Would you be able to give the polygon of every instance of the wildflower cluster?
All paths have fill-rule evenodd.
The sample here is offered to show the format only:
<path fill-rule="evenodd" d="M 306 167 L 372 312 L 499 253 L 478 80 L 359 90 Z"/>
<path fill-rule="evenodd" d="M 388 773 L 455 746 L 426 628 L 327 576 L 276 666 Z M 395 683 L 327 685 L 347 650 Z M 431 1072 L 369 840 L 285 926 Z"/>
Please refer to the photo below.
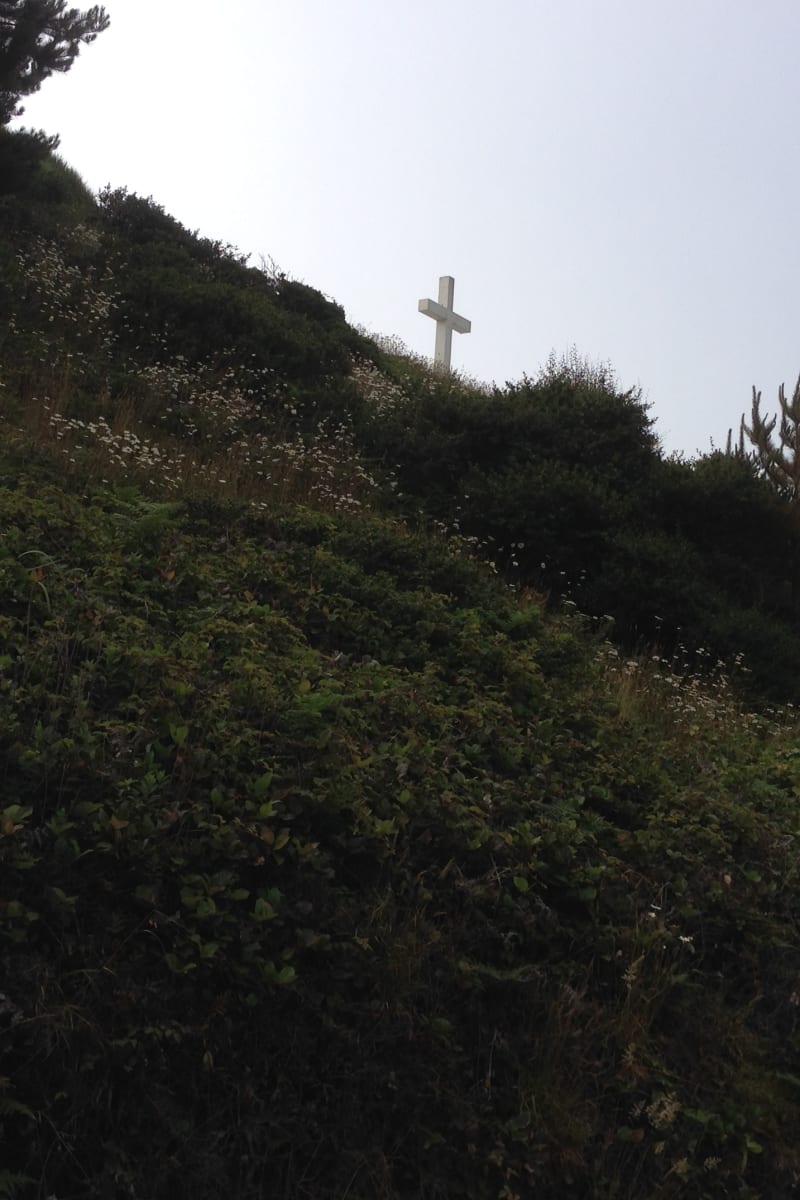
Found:
<path fill-rule="evenodd" d="M 402 387 L 387 376 L 374 364 L 362 358 L 354 358 L 352 366 L 351 376 L 356 386 L 369 402 L 374 412 L 380 415 L 397 410 L 408 398 Z"/>
<path fill-rule="evenodd" d="M 115 424 L 102 414 L 91 420 L 67 416 L 43 401 L 48 428 L 68 469 L 81 469 L 106 481 L 110 478 L 135 482 L 172 494 L 185 485 L 228 498 L 244 499 L 265 510 L 276 502 L 294 501 L 335 513 L 357 512 L 377 494 L 378 484 L 360 460 L 349 427 L 322 419 L 311 434 L 278 437 L 275 433 L 257 431 L 222 445 L 203 441 L 196 445 L 181 439 L 161 436 L 160 441 L 127 424 L 124 412 Z"/>
<path fill-rule="evenodd" d="M 228 450 L 228 458 L 240 476 L 270 482 L 281 500 L 294 500 L 334 512 L 357 512 L 371 498 L 377 495 L 379 485 L 360 460 L 350 427 L 322 418 L 311 435 L 304 436 L 300 432 L 277 442 L 269 433 L 258 433 L 235 442 Z"/>
<path fill-rule="evenodd" d="M 777 708 L 760 715 L 747 710 L 737 695 L 735 676 L 747 673 L 742 654 L 736 654 L 731 669 L 720 659 L 711 660 L 709 652 L 702 647 L 695 651 L 691 661 L 685 647 L 679 646 L 670 659 L 658 654 L 640 658 L 626 658 L 610 643 L 604 641 L 597 654 L 603 678 L 618 692 L 621 715 L 630 716 L 635 709 L 640 715 L 673 721 L 695 734 L 703 725 L 732 726 L 776 733 L 782 714 Z"/>
<path fill-rule="evenodd" d="M 12 319 L 11 330 L 19 333 L 23 325 L 34 337 L 33 356 L 51 368 L 61 366 L 80 373 L 89 366 L 90 355 L 107 354 L 112 342 L 110 315 L 118 303 L 113 284 L 113 271 L 107 266 L 101 271 L 93 267 L 70 264 L 60 246 L 42 238 L 35 238 L 27 252 L 20 251 L 16 257 L 23 281 L 23 314 Z M 81 226 L 72 231 L 72 244 L 75 249 L 92 248 L 98 235 L 93 231 Z"/>
<path fill-rule="evenodd" d="M 133 374 L 134 385 L 141 394 L 147 411 L 156 415 L 164 428 L 181 437 L 190 438 L 222 439 L 241 432 L 264 415 L 265 408 L 270 405 L 274 411 L 286 401 L 287 384 L 275 380 L 273 371 L 263 368 L 257 372 L 245 372 L 233 365 L 220 369 L 205 363 L 189 365 L 181 355 L 168 362 L 158 362 L 138 367 Z"/>
<path fill-rule="evenodd" d="M 85 421 L 53 412 L 48 419 L 57 442 L 62 444 L 62 452 L 71 466 L 81 463 L 101 452 L 101 469 L 120 474 L 126 479 L 143 476 L 150 485 L 162 487 L 171 493 L 181 485 L 186 452 L 170 451 L 130 429 L 115 432 L 104 417 L 100 416 L 93 421 Z"/>

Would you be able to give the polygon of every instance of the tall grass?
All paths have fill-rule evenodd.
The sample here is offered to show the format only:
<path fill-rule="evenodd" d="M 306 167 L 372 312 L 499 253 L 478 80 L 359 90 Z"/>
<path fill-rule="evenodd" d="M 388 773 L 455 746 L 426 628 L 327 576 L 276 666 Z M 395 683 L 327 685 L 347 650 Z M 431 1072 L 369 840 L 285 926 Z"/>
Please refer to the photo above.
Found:
<path fill-rule="evenodd" d="M 743 738 L 770 736 L 797 726 L 797 712 L 792 704 L 765 707 L 758 713 L 744 700 L 738 682 L 749 672 L 740 653 L 729 664 L 713 657 L 702 646 L 691 657 L 681 645 L 668 657 L 655 649 L 641 656 L 627 656 L 605 641 L 596 653 L 599 670 L 613 700 L 619 721 L 649 729 L 675 746 L 689 748 L 712 742 L 716 747 L 734 745 Z"/>
<path fill-rule="evenodd" d="M 304 422 L 287 385 L 270 371 L 202 363 L 189 364 L 180 357 L 148 364 L 128 359 L 123 381 L 112 364 L 116 338 L 110 317 L 118 302 L 113 279 L 122 265 L 111 260 L 100 273 L 90 262 L 70 261 L 63 247 L 40 237 L 17 260 L 20 288 L 3 350 L 7 365 L 0 386 L 0 420 L 7 445 L 19 455 L 48 457 L 67 478 L 77 482 L 134 483 L 158 496 L 197 492 L 223 500 L 248 501 L 259 508 L 290 501 L 333 512 L 354 512 L 372 503 L 379 485 L 360 457 L 349 425 L 328 416 Z M 77 225 L 64 240 L 73 257 L 91 258 L 97 247 L 97 230 Z"/>

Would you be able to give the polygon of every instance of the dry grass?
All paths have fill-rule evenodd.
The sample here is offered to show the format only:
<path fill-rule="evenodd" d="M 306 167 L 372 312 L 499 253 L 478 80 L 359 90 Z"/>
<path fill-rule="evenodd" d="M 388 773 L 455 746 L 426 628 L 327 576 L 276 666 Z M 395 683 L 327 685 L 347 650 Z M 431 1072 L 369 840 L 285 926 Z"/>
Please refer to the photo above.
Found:
<path fill-rule="evenodd" d="M 135 484 L 156 497 L 198 493 L 224 501 L 245 501 L 266 509 L 277 503 L 295 502 L 329 512 L 353 512 L 369 506 L 378 485 L 360 460 L 347 427 L 322 420 L 310 435 L 275 429 L 254 428 L 248 433 L 220 428 L 218 438 L 209 433 L 179 434 L 153 428 L 138 417 L 138 405 L 131 399 L 121 403 L 106 398 L 101 411 L 91 418 L 70 415 L 70 404 L 64 396 L 60 405 L 48 393 L 31 396 L 21 413 L 18 406 L 0 404 L 0 424 L 9 445 L 22 454 L 48 458 L 57 463 L 65 478 L 84 486 L 89 483 Z M 206 429 L 212 420 L 208 409 L 198 418 Z"/>
<path fill-rule="evenodd" d="M 768 708 L 759 713 L 752 711 L 742 698 L 736 682 L 748 673 L 739 654 L 730 666 L 719 659 L 713 661 L 702 647 L 690 658 L 683 646 L 668 658 L 655 651 L 648 656 L 626 657 L 608 642 L 604 642 L 597 653 L 600 671 L 614 699 L 619 720 L 651 726 L 670 739 L 685 736 L 702 739 L 702 734 L 712 734 L 716 740 L 723 734 L 735 738 L 744 734 L 773 734 L 796 724 L 797 717 L 792 705 Z"/>

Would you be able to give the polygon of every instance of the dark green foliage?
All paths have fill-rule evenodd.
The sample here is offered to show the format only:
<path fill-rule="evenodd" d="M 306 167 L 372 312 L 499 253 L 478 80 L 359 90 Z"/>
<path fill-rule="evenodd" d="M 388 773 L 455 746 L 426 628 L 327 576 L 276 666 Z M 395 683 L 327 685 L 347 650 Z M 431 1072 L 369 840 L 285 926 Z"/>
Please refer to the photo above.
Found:
<path fill-rule="evenodd" d="M 304 383 L 318 382 L 330 375 L 343 375 L 349 367 L 350 353 L 360 347 L 362 340 L 347 327 L 342 310 L 312 289 L 290 281 L 272 279 L 261 270 L 246 267 L 246 259 L 229 246 L 190 233 L 156 203 L 128 193 L 125 189 L 105 190 L 99 198 L 105 225 L 116 238 L 127 265 L 122 280 L 118 336 L 151 362 L 180 354 L 187 362 L 206 361 L 244 365 L 255 374 L 266 370 L 280 373 L 281 378 Z"/>
<path fill-rule="evenodd" d="M 752 686 L 760 692 L 786 698 L 796 695 L 796 671 L 800 663 L 800 642 L 792 626 L 789 582 L 787 572 L 790 530 L 784 505 L 747 459 L 715 453 L 690 463 L 675 460 L 659 463 L 637 526 L 622 522 L 610 538 L 601 570 L 589 574 L 578 594 L 582 604 L 591 611 L 614 613 L 616 633 L 630 646 L 659 644 L 670 651 L 679 643 L 691 648 L 704 647 L 731 662 L 742 654 L 753 672 Z"/>
<path fill-rule="evenodd" d="M 96 210 L 95 198 L 78 173 L 53 152 L 58 140 L 39 131 L 25 129 L 13 131 L 0 127 L 0 254 L 3 260 L 9 260 L 35 236 L 59 237 L 61 230 L 92 219 Z M 7 269 L 0 273 L 0 278 L 7 279 Z"/>
<path fill-rule="evenodd" d="M 547 623 L 474 567 L 379 519 L 339 521 L 297 511 L 262 519 L 208 506 L 158 505 L 101 491 L 80 501 L 36 480 L 2 489 L 0 724 L 6 801 L 0 814 L 0 940 L 9 969 L 3 1006 L 9 1179 L 29 1176 L 43 1194 L 190 1196 L 420 1197 L 521 1195 L 590 1197 L 656 1194 L 666 1168 L 688 1152 L 699 1184 L 680 1194 L 723 1197 L 746 1179 L 752 1195 L 779 1196 L 800 1110 L 789 1079 L 800 1071 L 788 999 L 800 963 L 789 934 L 796 916 L 790 844 L 781 838 L 799 779 L 793 755 L 750 744 L 743 759 L 709 759 L 702 787 L 692 752 L 660 767 L 652 735 L 610 720 L 581 633 Z M 680 1095 L 679 1114 L 659 1129 L 665 1095 Z M 651 1118 L 630 1119 L 635 1104 L 651 1105 Z M 745 1151 L 758 1141 L 771 1147 L 769 1159 Z M 713 1177 L 701 1167 L 707 1156 L 720 1158 Z"/>
<path fill-rule="evenodd" d="M 396 465 L 409 516 L 421 502 L 428 514 L 474 539 L 501 572 L 514 581 L 548 590 L 555 599 L 570 598 L 587 614 L 613 616 L 615 635 L 630 650 L 645 645 L 703 647 L 730 660 L 744 652 L 757 693 L 794 699 L 800 670 L 800 644 L 791 603 L 794 536 L 788 504 L 760 474 L 757 464 L 746 456 L 715 453 L 690 463 L 662 458 L 646 408 L 635 393 L 618 391 L 609 374 L 551 364 L 539 379 L 481 395 L 450 378 L 412 392 L 407 402 L 368 424 L 363 435 L 368 452 Z M 732 641 L 734 629 L 749 629 L 746 645 Z M 789 658 L 773 656 L 777 644 Z"/>
<path fill-rule="evenodd" d="M 277 280 L 277 293 L 284 308 L 291 312 L 299 313 L 309 317 L 321 325 L 341 331 L 345 326 L 345 316 L 343 308 L 339 305 L 323 296 L 321 293 L 305 284 L 279 276 Z"/>
<path fill-rule="evenodd" d="M 103 7 L 95 6 L 84 12 L 66 6 L 68 0 L 0 0 L 0 125 L 4 125 L 24 111 L 19 102 L 20 97 L 35 93 L 46 79 L 55 72 L 62 73 L 71 69 L 82 45 L 90 43 L 108 27 L 109 21 Z"/>
<path fill-rule="evenodd" d="M 800 1081 L 796 734 L 656 662 L 649 678 L 602 641 L 603 623 L 516 586 L 539 583 L 614 618 L 621 639 L 746 653 L 763 694 L 793 694 L 800 652 L 790 616 L 786 502 L 744 454 L 663 461 L 646 407 L 602 370 L 572 360 L 487 396 L 451 377 L 400 370 L 348 328 L 341 308 L 308 286 L 250 269 L 235 249 L 190 233 L 152 201 L 108 190 L 97 208 L 62 163 L 42 158 L 6 198 L 0 237 L 1 294 L 12 319 L 0 331 L 4 392 L 0 394 L 0 939 L 0 1197 L 339 1200 L 642 1200 L 787 1200 L 796 1188 Z M 228 467 L 230 445 L 284 443 L 297 457 L 323 417 L 382 482 L 341 515 L 327 440 L 309 470 L 334 483 L 290 507 Z M 195 450 L 213 403 L 220 442 L 211 480 L 158 472 L 158 447 Z M 403 382 L 382 408 L 349 371 L 352 355 L 366 352 Z M 136 434 L 149 466 L 138 487 L 100 451 Z"/>
<path fill-rule="evenodd" d="M 189 231 L 151 198 L 143 198 L 123 188 L 112 189 L 108 187 L 102 190 L 99 197 L 101 208 L 108 224 L 126 243 L 134 246 L 155 245 L 177 257 L 179 251 L 194 262 L 209 267 L 225 261 L 246 265 L 246 257 L 241 256 L 232 246 L 200 236 Z"/>
<path fill-rule="evenodd" d="M 498 547 L 510 548 L 510 542 L 526 542 L 520 559 L 529 573 L 541 559 L 558 561 L 562 571 L 567 554 L 573 568 L 589 570 L 602 553 L 608 531 L 633 504 L 633 495 L 645 488 L 655 461 L 655 441 L 645 409 L 634 397 L 557 378 L 538 384 L 524 383 L 490 395 L 468 394 L 446 385 L 420 397 L 411 410 L 400 409 L 393 419 L 379 421 L 370 433 L 376 449 L 400 465 L 402 486 L 413 496 L 424 496 L 439 516 L 460 520 L 462 530 Z"/>
<path fill-rule="evenodd" d="M 777 414 L 767 419 L 760 411 L 761 394 L 754 386 L 750 426 L 742 416 L 739 455 L 743 455 L 745 433 L 753 447 L 751 459 L 782 500 L 788 517 L 786 554 L 791 593 L 791 609 L 794 622 L 800 617 L 800 377 L 791 399 L 787 400 L 783 383 L 779 389 L 779 401 L 780 423 L 776 442 L 774 435 L 778 419 Z"/>
<path fill-rule="evenodd" d="M 368 434 L 368 446 L 398 464 L 402 489 L 414 499 L 422 498 L 433 515 L 458 524 L 463 533 L 478 538 L 502 570 L 518 562 L 517 578 L 543 580 L 563 592 L 565 578 L 575 582 L 581 573 L 591 573 L 602 560 L 609 535 L 634 507 L 634 492 L 642 491 L 653 468 L 655 442 L 645 410 L 634 398 L 556 378 L 537 385 L 527 382 L 490 395 L 470 395 L 446 385 L 419 399 L 411 410 L 400 409 L 392 419 L 377 421 Z"/>
<path fill-rule="evenodd" d="M 785 508 L 780 499 L 760 476 L 752 461 L 742 457 L 714 452 L 693 462 L 666 461 L 660 469 L 657 514 L 668 533 L 693 542 L 709 564 L 710 571 L 725 588 L 753 602 L 765 602 L 772 595 L 773 604 L 777 602 L 778 581 L 785 577 L 784 562 L 788 531 Z"/>
<path fill-rule="evenodd" d="M 21 130 L 13 132 L 0 127 L 0 197 L 20 191 L 28 182 L 37 168 L 51 153 L 57 146 L 57 138 L 49 137 L 41 131 Z"/>

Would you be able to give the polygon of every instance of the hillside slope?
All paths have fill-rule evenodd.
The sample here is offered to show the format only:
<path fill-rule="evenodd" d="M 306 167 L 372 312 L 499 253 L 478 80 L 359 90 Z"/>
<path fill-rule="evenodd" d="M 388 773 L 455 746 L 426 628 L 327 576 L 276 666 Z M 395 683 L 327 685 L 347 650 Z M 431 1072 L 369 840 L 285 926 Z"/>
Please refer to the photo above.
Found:
<path fill-rule="evenodd" d="M 620 657 L 594 622 L 497 577 L 452 527 L 437 531 L 410 489 L 401 458 L 364 454 L 377 427 L 367 399 L 380 387 L 385 418 L 398 410 L 399 365 L 347 327 L 340 309 L 310 289 L 250 272 L 229 250 L 192 237 L 151 204 L 113 192 L 99 206 L 54 162 L 4 200 L 3 301 L 14 318 L 0 349 L 3 382 L 0 460 L 0 941 L 4 971 L 0 1012 L 1 1193 L 11 1197 L 289 1197 L 308 1200 L 721 1197 L 779 1200 L 797 1189 L 800 1089 L 797 819 L 800 767 L 795 720 L 785 711 L 748 714 L 723 678 Z"/>

